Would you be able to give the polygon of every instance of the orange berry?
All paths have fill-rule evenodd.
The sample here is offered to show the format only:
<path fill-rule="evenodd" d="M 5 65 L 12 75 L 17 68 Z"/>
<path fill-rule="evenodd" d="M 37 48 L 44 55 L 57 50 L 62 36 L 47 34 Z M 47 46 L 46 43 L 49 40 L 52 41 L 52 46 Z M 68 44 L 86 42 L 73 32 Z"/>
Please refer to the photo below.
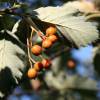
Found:
<path fill-rule="evenodd" d="M 57 39 L 58 39 L 56 35 L 52 35 L 48 37 L 49 40 L 53 42 L 57 41 Z"/>
<path fill-rule="evenodd" d="M 31 52 L 35 55 L 39 55 L 42 51 L 42 47 L 38 45 L 34 45 L 33 47 L 32 45 Z"/>
<path fill-rule="evenodd" d="M 52 43 L 49 39 L 45 39 L 42 43 L 42 47 L 45 48 L 47 48 L 51 47 Z"/>
<path fill-rule="evenodd" d="M 52 35 L 56 33 L 57 31 L 56 27 L 54 26 L 50 26 L 50 27 L 46 29 L 46 36 Z"/>
<path fill-rule="evenodd" d="M 47 69 L 50 67 L 51 63 L 52 62 L 48 59 L 43 59 L 42 62 L 44 68 Z"/>
<path fill-rule="evenodd" d="M 29 69 L 27 74 L 29 78 L 35 78 L 37 75 L 37 71 L 33 68 L 31 68 Z"/>
<path fill-rule="evenodd" d="M 38 71 L 39 71 L 43 68 L 43 64 L 41 62 L 37 62 L 34 64 L 34 68 Z"/>
<path fill-rule="evenodd" d="M 73 60 L 69 60 L 67 63 L 68 68 L 74 68 L 76 64 L 75 63 Z"/>

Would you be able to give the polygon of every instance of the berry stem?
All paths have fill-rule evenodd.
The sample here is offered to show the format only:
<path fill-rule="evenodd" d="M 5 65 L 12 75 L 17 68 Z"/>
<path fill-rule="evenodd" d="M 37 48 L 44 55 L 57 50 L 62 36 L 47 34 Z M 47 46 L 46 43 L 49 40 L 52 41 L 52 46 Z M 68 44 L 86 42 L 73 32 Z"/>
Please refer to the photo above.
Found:
<path fill-rule="evenodd" d="M 42 38 L 40 39 L 45 40 L 46 38 L 44 34 L 40 31 L 37 32 L 37 34 Z"/>
<path fill-rule="evenodd" d="M 31 30 L 30 41 L 30 45 L 32 48 L 32 41 L 34 30 L 31 26 Z"/>
<path fill-rule="evenodd" d="M 36 63 L 36 61 L 31 58 L 30 53 L 29 47 L 30 43 L 29 45 L 29 39 L 27 37 L 27 46 L 28 54 L 29 62 L 32 69 L 32 63 Z"/>
<path fill-rule="evenodd" d="M 32 20 L 30 17 L 26 17 L 28 18 L 25 18 L 27 22 L 34 30 L 41 38 L 42 39 L 44 40 L 45 39 L 45 35 L 43 34 L 37 26 Z"/>
<path fill-rule="evenodd" d="M 43 59 L 45 58 L 41 55 L 38 56 L 42 59 Z"/>

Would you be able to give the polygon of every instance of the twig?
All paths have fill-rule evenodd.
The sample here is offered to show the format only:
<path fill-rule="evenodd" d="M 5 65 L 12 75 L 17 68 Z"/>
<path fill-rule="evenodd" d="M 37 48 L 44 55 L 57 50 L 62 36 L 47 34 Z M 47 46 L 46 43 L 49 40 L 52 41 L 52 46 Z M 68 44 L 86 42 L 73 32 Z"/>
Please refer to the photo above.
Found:
<path fill-rule="evenodd" d="M 51 60 L 65 52 L 70 50 L 70 48 L 68 47 L 65 48 L 65 47 L 61 50 L 60 50 L 54 54 L 50 57 Z"/>
<path fill-rule="evenodd" d="M 0 14 L 2 15 L 7 14 L 19 16 L 25 20 L 34 30 L 44 41 L 45 37 L 45 36 L 36 25 L 29 16 L 30 15 L 24 14 L 22 14 L 14 12 L 13 10 L 17 9 L 19 7 L 11 7 L 13 8 L 9 8 L 0 10 Z"/>
<path fill-rule="evenodd" d="M 46 38 L 45 36 L 36 25 L 29 16 L 25 17 L 24 15 L 23 17 L 26 21 L 34 30 L 43 40 Z"/>

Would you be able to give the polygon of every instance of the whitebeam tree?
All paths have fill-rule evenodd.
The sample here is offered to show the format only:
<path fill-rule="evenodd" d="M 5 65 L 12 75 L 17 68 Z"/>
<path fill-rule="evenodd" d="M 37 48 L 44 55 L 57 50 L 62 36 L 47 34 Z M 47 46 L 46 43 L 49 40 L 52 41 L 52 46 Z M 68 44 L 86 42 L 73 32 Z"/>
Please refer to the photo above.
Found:
<path fill-rule="evenodd" d="M 100 16 L 99 12 L 95 13 L 96 12 L 88 14 L 84 12 L 82 12 L 77 8 L 71 2 L 64 5 L 55 7 L 41 7 L 37 9 L 33 10 L 28 13 L 25 12 L 21 13 L 16 10 L 22 10 L 25 5 L 27 9 L 31 9 L 26 6 L 26 5 L 18 3 L 13 3 L 15 4 L 11 7 L 3 9 L 0 10 L 0 97 L 3 97 L 8 94 L 12 89 L 13 88 L 20 83 L 23 78 L 28 76 L 29 78 L 33 78 L 33 79 L 37 77 L 41 74 L 41 70 L 45 70 L 45 71 L 49 68 L 50 64 L 52 66 L 56 65 L 56 69 L 52 67 L 50 71 L 54 72 L 53 71 L 57 70 L 58 66 L 52 59 L 56 58 L 56 60 L 62 59 L 60 57 L 61 52 L 65 52 L 71 49 L 72 48 L 78 48 L 87 46 L 89 44 L 96 44 L 96 43 L 99 38 L 99 32 L 97 29 L 97 24 L 94 24 L 98 21 L 92 20 L 93 19 L 100 18 Z M 60 72 L 57 77 L 52 77 L 51 73 L 46 75 L 45 80 L 49 87 L 49 85 L 54 87 L 59 90 L 67 88 L 78 88 L 93 89 L 97 89 L 96 86 L 96 81 L 86 79 L 86 81 L 79 81 L 82 79 L 76 75 L 72 77 L 64 76 L 66 77 L 63 82 L 65 83 L 62 88 L 59 82 L 59 78 L 62 74 L 62 72 Z M 56 52 L 52 53 L 52 51 L 55 47 Z M 75 82 L 77 79 L 79 83 L 77 83 L 78 85 Z M 58 53 L 59 57 L 56 57 Z M 49 31 L 46 30 L 48 29 Z M 51 64 L 54 63 L 53 65 Z"/>

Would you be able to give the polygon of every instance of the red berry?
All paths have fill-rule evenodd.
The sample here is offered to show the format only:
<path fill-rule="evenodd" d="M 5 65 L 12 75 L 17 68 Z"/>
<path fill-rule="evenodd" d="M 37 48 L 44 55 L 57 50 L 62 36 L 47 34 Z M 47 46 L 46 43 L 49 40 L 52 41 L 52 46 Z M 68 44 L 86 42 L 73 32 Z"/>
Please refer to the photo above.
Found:
<path fill-rule="evenodd" d="M 34 45 L 33 47 L 32 45 L 31 51 L 34 55 L 38 55 L 41 54 L 42 50 L 42 47 L 38 45 Z"/>
<path fill-rule="evenodd" d="M 29 78 L 36 78 L 37 74 L 37 71 L 33 68 L 31 68 L 29 69 L 27 74 Z"/>
<path fill-rule="evenodd" d="M 67 63 L 68 68 L 75 68 L 75 64 L 76 65 L 74 61 L 73 60 L 69 60 Z"/>
<path fill-rule="evenodd" d="M 58 39 L 56 35 L 52 35 L 48 37 L 49 40 L 53 42 L 57 41 Z"/>
<path fill-rule="evenodd" d="M 50 27 L 46 29 L 46 36 L 49 36 L 54 34 L 58 31 L 57 30 L 55 26 L 50 26 Z"/>
<path fill-rule="evenodd" d="M 38 71 L 39 71 L 43 68 L 43 64 L 41 62 L 37 62 L 34 64 L 34 68 Z"/>
<path fill-rule="evenodd" d="M 48 48 L 52 46 L 52 42 L 48 39 L 45 39 L 42 43 L 42 47 L 44 48 Z"/>
<path fill-rule="evenodd" d="M 51 63 L 52 62 L 48 59 L 43 59 L 42 62 L 44 68 L 47 69 L 50 67 Z"/>

